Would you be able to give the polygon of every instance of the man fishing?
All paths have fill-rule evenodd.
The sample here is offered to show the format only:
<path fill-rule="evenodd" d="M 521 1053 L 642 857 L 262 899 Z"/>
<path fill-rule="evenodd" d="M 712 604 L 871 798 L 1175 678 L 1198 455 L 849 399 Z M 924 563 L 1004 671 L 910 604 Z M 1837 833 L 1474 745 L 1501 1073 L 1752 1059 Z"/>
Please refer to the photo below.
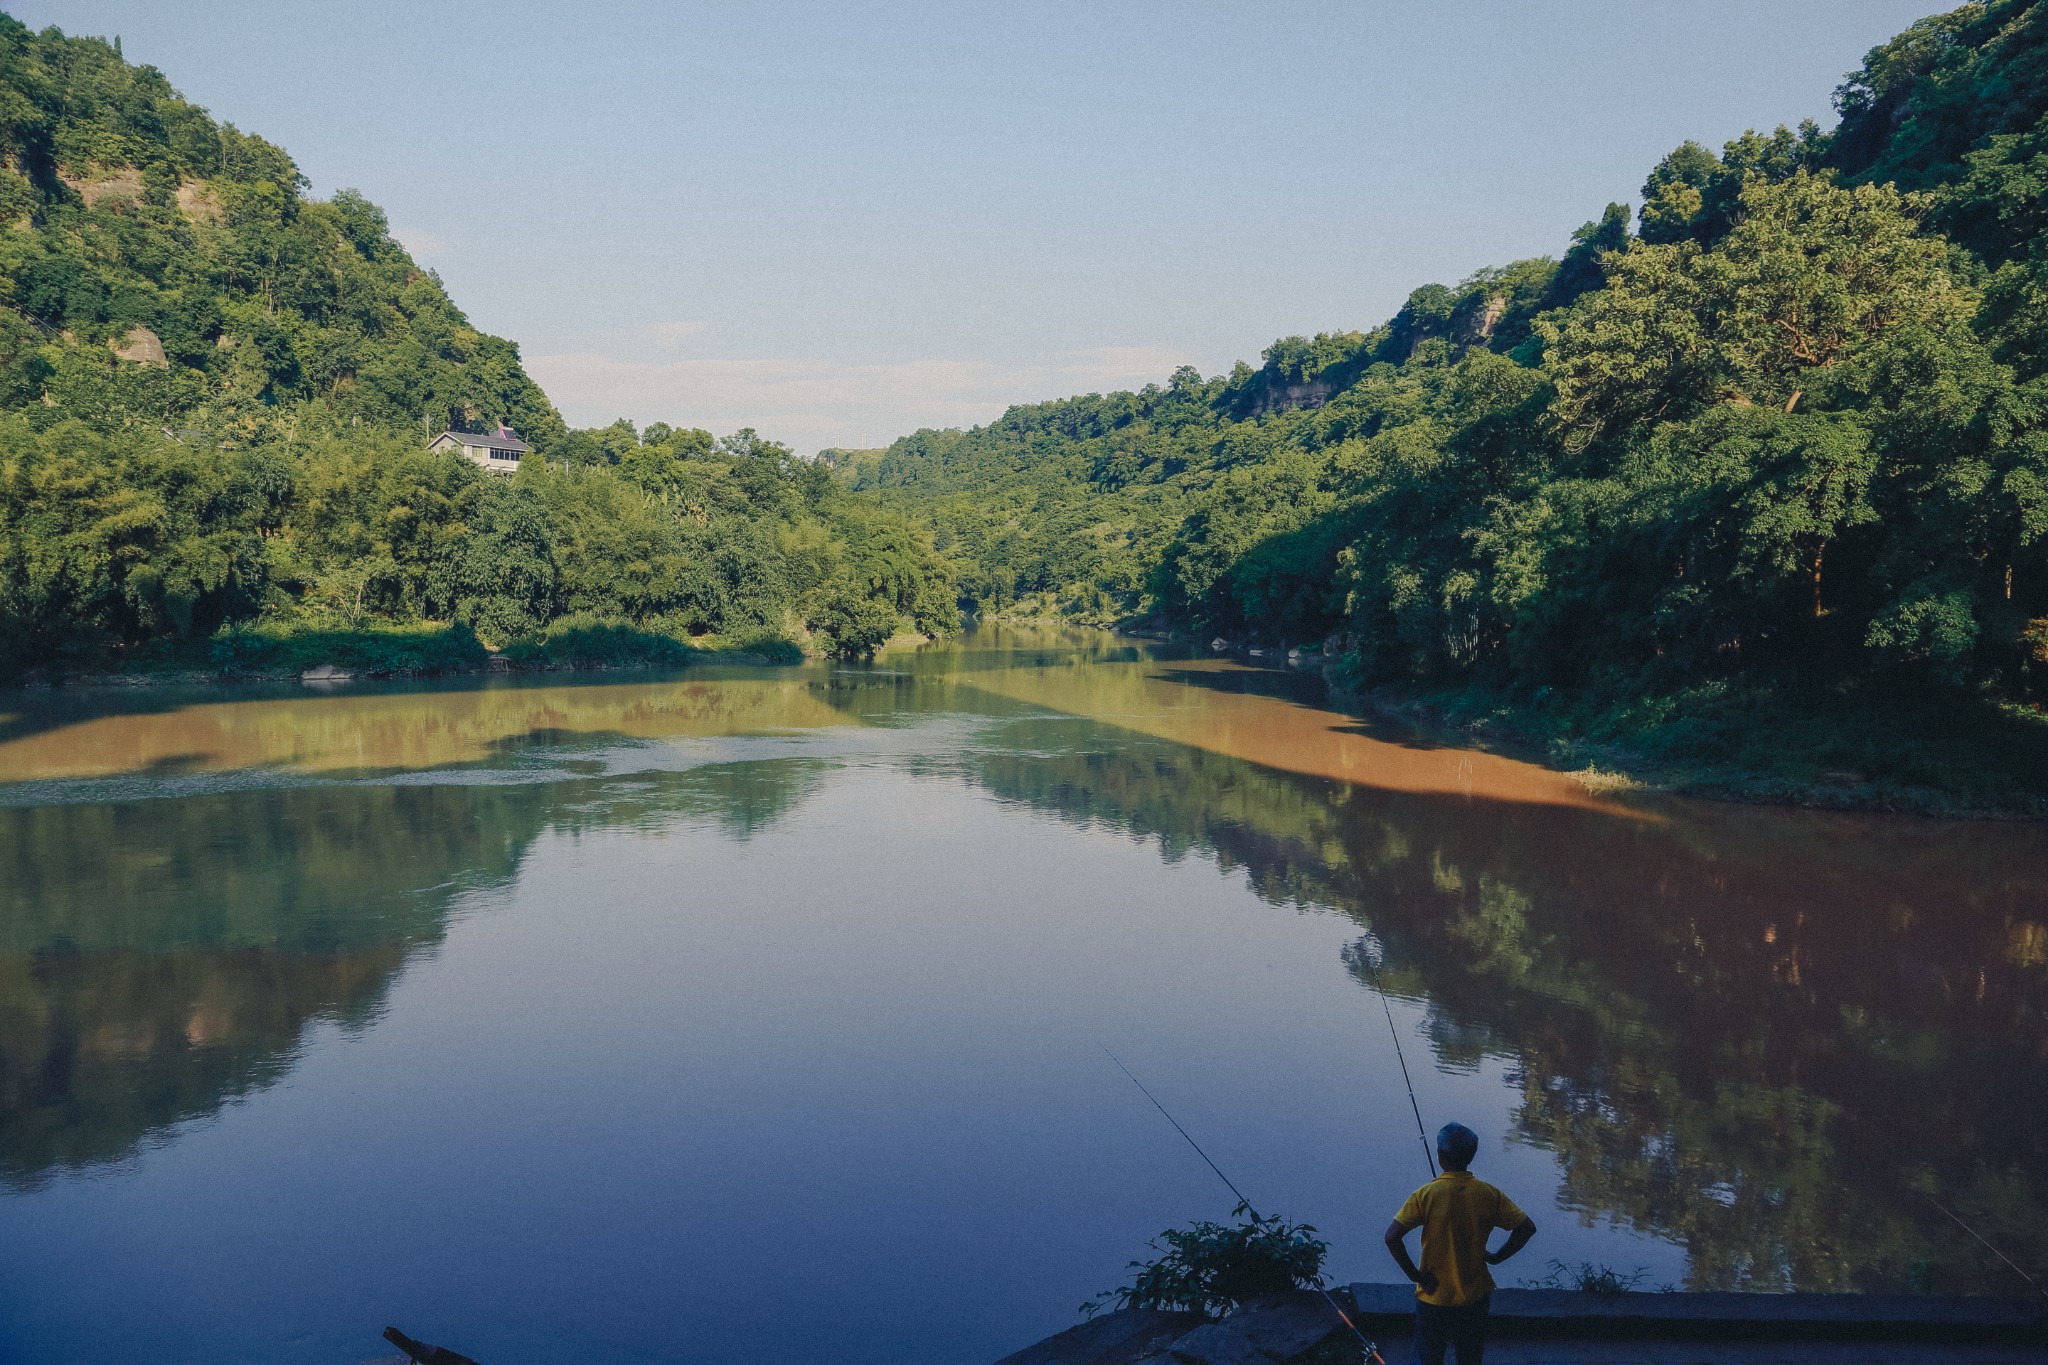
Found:
<path fill-rule="evenodd" d="M 1411 1194 L 1385 1232 L 1385 1243 L 1402 1271 L 1417 1287 L 1416 1349 L 1419 1365 L 1443 1365 L 1447 1347 L 1454 1349 L 1458 1365 L 1482 1365 L 1489 1301 L 1495 1285 L 1487 1266 L 1500 1264 L 1519 1252 L 1537 1232 L 1533 1220 L 1499 1189 L 1471 1175 L 1468 1169 L 1479 1148 L 1477 1134 L 1461 1124 L 1449 1123 L 1438 1132 L 1436 1143 L 1441 1175 Z M 1411 1258 L 1404 1237 L 1419 1226 L 1422 1230 L 1420 1267 Z M 1487 1251 L 1488 1236 L 1496 1227 L 1510 1234 L 1497 1251 Z"/>

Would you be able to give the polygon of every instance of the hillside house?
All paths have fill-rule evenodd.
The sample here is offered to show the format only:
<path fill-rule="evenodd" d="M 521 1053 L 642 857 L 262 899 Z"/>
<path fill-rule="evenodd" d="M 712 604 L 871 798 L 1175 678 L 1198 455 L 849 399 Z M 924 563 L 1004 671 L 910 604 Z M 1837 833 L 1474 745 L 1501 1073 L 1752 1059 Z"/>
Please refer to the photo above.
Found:
<path fill-rule="evenodd" d="M 512 430 L 501 423 L 495 433 L 480 433 L 445 431 L 430 442 L 428 448 L 430 452 L 457 451 L 481 468 L 508 476 L 516 472 L 519 461 L 532 448 L 516 436 Z"/>

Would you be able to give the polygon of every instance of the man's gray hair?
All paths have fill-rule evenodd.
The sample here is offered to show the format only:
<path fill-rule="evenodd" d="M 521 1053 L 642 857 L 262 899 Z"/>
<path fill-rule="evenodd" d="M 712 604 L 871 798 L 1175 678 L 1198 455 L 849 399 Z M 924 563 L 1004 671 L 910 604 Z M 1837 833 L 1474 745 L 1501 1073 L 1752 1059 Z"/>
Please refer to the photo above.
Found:
<path fill-rule="evenodd" d="M 1462 1124 L 1454 1122 L 1444 1125 L 1440 1130 L 1436 1139 L 1439 1152 L 1461 1165 L 1470 1163 L 1478 1151 L 1479 1141 L 1475 1132 Z"/>

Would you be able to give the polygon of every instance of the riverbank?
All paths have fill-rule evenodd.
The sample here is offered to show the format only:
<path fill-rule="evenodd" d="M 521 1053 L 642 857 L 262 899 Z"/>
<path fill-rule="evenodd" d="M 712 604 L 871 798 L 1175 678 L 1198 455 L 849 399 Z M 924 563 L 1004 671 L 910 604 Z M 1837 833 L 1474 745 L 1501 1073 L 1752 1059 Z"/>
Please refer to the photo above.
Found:
<path fill-rule="evenodd" d="M 1349 691 L 1336 686 L 1339 703 L 1397 721 L 1428 736 L 1538 761 L 1577 776 L 1594 790 L 1645 789 L 1717 800 L 1835 810 L 1907 813 L 1945 818 L 2048 819 L 2048 715 L 1996 702 L 1866 688 L 1795 701 L 1762 689 L 1705 688 L 1621 707 L 1559 696 L 1514 697 L 1480 688 L 1428 691 L 1389 688 Z"/>
<path fill-rule="evenodd" d="M 2008 1365 L 2039 1361 L 2048 1342 L 2048 1303 L 2040 1300 L 1843 1294 L 1627 1293 L 1502 1289 L 1493 1295 L 1487 1356 L 1507 1362 L 1630 1362 L 1634 1365 L 1749 1365 L 1795 1361 L 1816 1365 L 1867 1361 L 1873 1343 L 1914 1343 L 1914 1358 L 1963 1365 Z M 1407 1284 L 1355 1284 L 1321 1294 L 1299 1292 L 1257 1301 L 1210 1323 L 1192 1314 L 1133 1308 L 1104 1314 L 1003 1358 L 997 1365 L 1347 1365 L 1363 1355 L 1359 1334 L 1374 1341 L 1391 1360 L 1403 1357 L 1414 1320 L 1413 1289 Z"/>
<path fill-rule="evenodd" d="M 149 686 L 266 681 L 418 678 L 513 672 L 554 672 L 670 668 L 709 664 L 787 665 L 808 657 L 801 643 L 782 635 L 761 634 L 739 638 L 708 636 L 688 638 L 592 618 L 567 618 L 493 650 L 463 624 L 344 628 L 258 627 L 225 631 L 211 637 L 165 642 L 91 661 L 45 665 L 9 682 L 18 686 Z"/>
<path fill-rule="evenodd" d="M 1425 740 L 1494 752 L 1567 772 L 1595 791 L 1638 789 L 1742 803 L 1977 819 L 2048 819 L 2048 713 L 1937 687 L 1863 683 L 1804 694 L 1760 683 L 1710 682 L 1666 695 L 1633 694 L 1624 699 L 1540 690 L 1528 695 L 1491 687 L 1352 686 L 1339 659 L 1320 645 L 1290 647 L 1221 639 L 1203 641 L 1151 622 L 1125 622 L 1117 633 L 1239 657 L 1254 666 L 1317 670 L 1328 680 L 1332 705 L 1365 716 L 1390 720 Z"/>

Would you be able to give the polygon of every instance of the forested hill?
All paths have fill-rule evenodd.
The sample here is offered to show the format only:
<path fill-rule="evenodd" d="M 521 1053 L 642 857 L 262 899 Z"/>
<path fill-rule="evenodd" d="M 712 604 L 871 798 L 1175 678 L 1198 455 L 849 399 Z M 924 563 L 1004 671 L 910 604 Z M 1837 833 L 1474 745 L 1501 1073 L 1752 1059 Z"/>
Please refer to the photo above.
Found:
<path fill-rule="evenodd" d="M 710 633 L 731 645 L 788 637 L 859 654 L 900 628 L 943 630 L 957 618 L 947 567 L 911 526 L 751 430 L 725 437 L 659 424 L 573 432 L 523 370 L 514 344 L 479 332 L 391 236 L 383 212 L 355 190 L 317 200 L 285 151 L 188 103 L 154 67 L 130 65 L 112 43 L 28 28 L 0 14 L 0 670 L 244 659 L 297 637 L 408 631 L 454 647 L 435 657 L 476 658 L 476 640 L 538 647 L 565 631 L 670 658 Z M 424 446 L 442 428 L 482 431 L 511 425 L 537 452 L 510 481 Z"/>
<path fill-rule="evenodd" d="M 1903 693 L 2038 700 L 2048 685 L 2048 3 L 1996 0 L 1925 20 L 1875 52 L 1835 93 L 1839 126 L 1747 134 L 1716 152 L 1688 142 L 1650 170 L 1639 211 L 1610 204 L 1562 252 L 1422 288 L 1384 326 L 1275 343 L 1259 366 L 1208 379 L 1188 368 L 1145 390 L 1018 407 L 984 429 L 916 432 L 860 468 L 856 484 L 929 521 L 983 610 L 1049 610 L 1098 620 L 1150 615 L 1234 638 L 1293 645 L 1338 636 L 1357 680 L 1579 700 L 1612 723 L 1658 724 L 1748 689 L 1780 700 L 1844 694 L 1873 679 Z"/>
<path fill-rule="evenodd" d="M 352 423 L 453 425 L 503 419 L 548 448 L 566 432 L 561 418 L 521 369 L 514 345 L 474 330 L 431 273 L 421 270 L 390 235 L 383 212 L 353 190 L 323 202 L 305 197 L 306 181 L 285 151 L 184 101 L 157 69 L 129 65 L 103 41 L 31 33 L 13 19 L 0 17 L 0 217 L 14 226 L 0 241 L 0 407 L 44 407 L 45 421 L 76 415 L 104 428 L 151 421 L 242 439 L 261 438 L 305 402 Z"/>

